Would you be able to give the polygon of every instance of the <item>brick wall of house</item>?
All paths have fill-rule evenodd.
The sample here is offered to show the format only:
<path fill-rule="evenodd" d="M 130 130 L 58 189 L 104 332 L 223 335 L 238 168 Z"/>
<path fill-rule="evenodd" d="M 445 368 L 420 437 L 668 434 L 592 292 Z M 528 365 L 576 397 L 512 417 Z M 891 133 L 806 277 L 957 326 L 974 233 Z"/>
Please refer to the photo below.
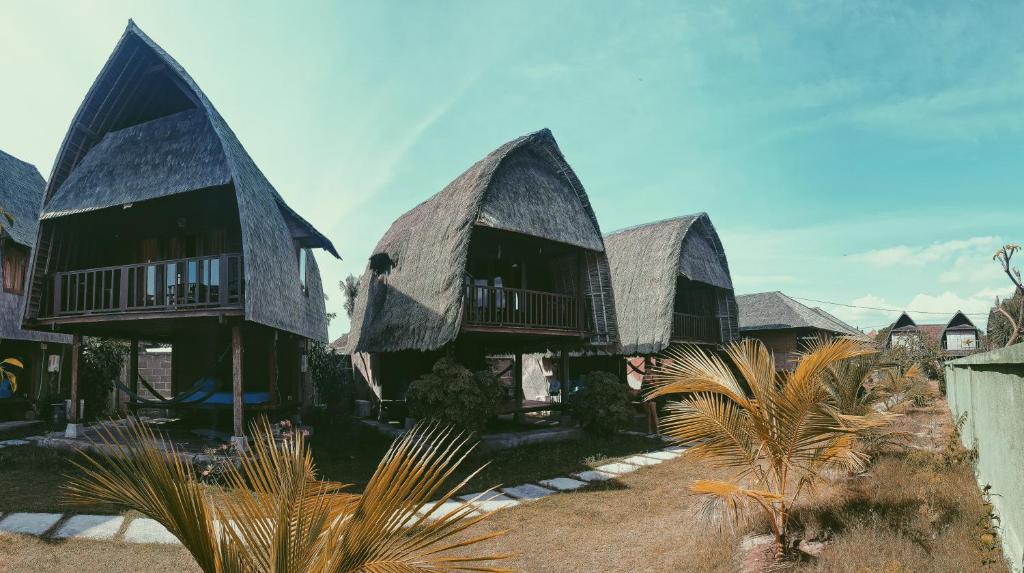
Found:
<path fill-rule="evenodd" d="M 173 396 L 172 387 L 171 366 L 172 356 L 169 351 L 159 347 L 147 348 L 139 351 L 139 374 L 165 398 Z M 126 359 L 121 371 L 120 382 L 126 386 L 130 387 L 128 380 L 128 360 Z M 129 401 L 129 396 L 122 392 L 115 392 L 114 397 L 120 406 Z M 140 383 L 137 390 L 141 397 L 147 399 L 156 398 Z"/>

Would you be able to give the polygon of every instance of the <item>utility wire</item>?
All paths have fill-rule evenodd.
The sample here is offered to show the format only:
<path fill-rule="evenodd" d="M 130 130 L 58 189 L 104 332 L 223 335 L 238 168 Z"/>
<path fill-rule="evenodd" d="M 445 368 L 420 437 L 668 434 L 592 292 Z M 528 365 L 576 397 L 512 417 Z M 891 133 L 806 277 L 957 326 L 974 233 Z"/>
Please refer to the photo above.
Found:
<path fill-rule="evenodd" d="M 946 312 L 924 311 L 905 309 L 904 310 L 887 308 L 853 305 L 844 303 L 794 296 L 790 297 L 794 299 L 853 308 L 901 313 L 904 312 L 915 314 L 923 314 L 951 316 L 960 311 Z M 963 314 L 971 316 L 983 316 L 987 317 L 990 313 L 972 313 L 964 312 Z"/>

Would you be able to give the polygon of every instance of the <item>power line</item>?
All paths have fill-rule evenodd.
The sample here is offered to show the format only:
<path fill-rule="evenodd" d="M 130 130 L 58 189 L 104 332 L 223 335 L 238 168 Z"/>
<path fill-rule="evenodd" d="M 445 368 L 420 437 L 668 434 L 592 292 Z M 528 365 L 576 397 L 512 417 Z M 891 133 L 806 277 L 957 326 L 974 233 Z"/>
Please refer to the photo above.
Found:
<path fill-rule="evenodd" d="M 830 301 L 794 296 L 790 297 L 800 300 L 840 306 L 851 308 L 901 313 L 904 312 L 916 314 L 925 314 L 951 316 L 961 311 L 946 312 L 926 311 L 903 309 L 905 310 L 896 309 L 855 305 Z M 963 314 L 971 316 L 983 316 L 987 317 L 990 313 L 970 313 L 964 312 Z"/>

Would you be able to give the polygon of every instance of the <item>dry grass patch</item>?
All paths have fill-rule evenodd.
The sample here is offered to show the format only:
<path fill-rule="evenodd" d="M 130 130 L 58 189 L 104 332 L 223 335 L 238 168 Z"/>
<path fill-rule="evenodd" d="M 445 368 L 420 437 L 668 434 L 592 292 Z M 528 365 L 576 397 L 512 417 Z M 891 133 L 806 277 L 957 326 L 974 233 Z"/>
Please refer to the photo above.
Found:
<path fill-rule="evenodd" d="M 155 573 L 190 573 L 201 571 L 187 551 L 178 546 L 143 545 L 95 541 L 44 541 L 30 536 L 0 534 L 0 572 L 5 573 L 23 572 L 92 571 L 107 573 L 125 573 L 143 571 Z"/>

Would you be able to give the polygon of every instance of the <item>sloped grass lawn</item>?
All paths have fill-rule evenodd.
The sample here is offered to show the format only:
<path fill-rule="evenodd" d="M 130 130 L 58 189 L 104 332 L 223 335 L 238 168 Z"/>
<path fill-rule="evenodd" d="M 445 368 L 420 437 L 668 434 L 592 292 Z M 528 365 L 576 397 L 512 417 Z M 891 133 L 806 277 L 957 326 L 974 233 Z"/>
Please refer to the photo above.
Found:
<path fill-rule="evenodd" d="M 474 452 L 455 476 L 461 480 L 482 466 L 486 466 L 467 486 L 467 493 L 480 491 L 499 485 L 509 486 L 562 476 L 599 465 L 611 458 L 622 457 L 666 447 L 665 442 L 641 436 L 618 435 L 605 437 L 589 436 L 577 440 L 529 445 L 507 450 L 488 452 Z M 358 492 L 362 490 L 389 444 L 388 440 L 373 432 L 357 432 L 356 439 L 333 442 L 324 440 L 315 446 L 314 451 L 318 467 L 325 478 L 352 485 L 349 491 Z"/>
<path fill-rule="evenodd" d="M 457 474 L 460 479 L 487 463 L 486 468 L 470 482 L 467 493 L 501 485 L 515 485 L 568 474 L 586 469 L 609 458 L 626 456 L 665 446 L 662 442 L 639 436 L 613 436 L 604 438 L 592 437 L 566 442 L 530 445 L 515 449 L 487 453 L 474 453 Z M 72 462 L 79 454 L 27 445 L 0 449 L 0 512 L 64 512 L 113 514 L 122 512 L 124 508 L 112 505 L 97 505 L 85 507 L 65 507 L 60 502 L 61 488 L 68 476 L 80 473 Z M 322 438 L 314 441 L 314 454 L 321 473 L 325 479 L 351 484 L 350 492 L 361 492 L 390 443 L 388 439 L 371 431 L 356 431 L 333 441 Z"/>

